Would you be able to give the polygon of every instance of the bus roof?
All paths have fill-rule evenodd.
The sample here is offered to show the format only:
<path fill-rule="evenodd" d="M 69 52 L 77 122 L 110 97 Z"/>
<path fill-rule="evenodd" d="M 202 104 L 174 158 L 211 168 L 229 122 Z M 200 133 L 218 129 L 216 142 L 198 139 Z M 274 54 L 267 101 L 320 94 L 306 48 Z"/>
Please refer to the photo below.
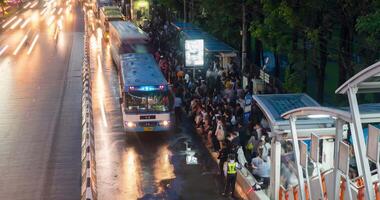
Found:
<path fill-rule="evenodd" d="M 103 12 L 106 18 L 118 18 L 122 19 L 124 17 L 122 13 L 121 12 L 120 8 L 116 6 L 105 6 L 101 8 L 101 12 Z"/>
<path fill-rule="evenodd" d="M 118 33 L 119 36 L 121 40 L 127 39 L 125 40 L 134 39 L 147 40 L 149 39 L 147 34 L 133 23 L 129 21 L 112 21 L 110 23 Z"/>
<path fill-rule="evenodd" d="M 126 91 L 132 86 L 134 87 L 143 86 L 164 86 L 166 89 L 168 84 L 160 69 L 152 55 L 147 53 L 129 53 L 121 55 L 121 68 L 122 78 L 124 83 L 124 87 Z"/>

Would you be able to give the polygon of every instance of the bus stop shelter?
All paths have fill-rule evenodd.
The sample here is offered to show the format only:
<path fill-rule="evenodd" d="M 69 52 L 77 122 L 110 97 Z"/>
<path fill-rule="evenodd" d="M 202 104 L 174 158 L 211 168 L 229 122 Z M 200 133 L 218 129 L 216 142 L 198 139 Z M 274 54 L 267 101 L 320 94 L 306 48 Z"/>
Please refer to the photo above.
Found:
<path fill-rule="evenodd" d="M 263 113 L 268 122 L 270 129 L 270 136 L 272 137 L 271 152 L 271 164 L 270 189 L 271 199 L 279 199 L 280 180 L 281 174 L 280 175 L 281 165 L 281 151 L 282 149 L 281 142 L 285 140 L 292 140 L 291 127 L 288 120 L 281 117 L 281 115 L 291 110 L 304 107 L 322 107 L 316 101 L 306 94 L 269 94 L 265 95 L 253 95 L 253 98 L 259 108 Z M 296 123 L 298 130 L 298 138 L 303 139 L 309 139 L 312 132 L 327 138 L 331 138 L 335 136 L 335 122 L 330 118 L 309 118 L 300 118 Z"/>
<path fill-rule="evenodd" d="M 369 165 L 369 161 L 367 157 L 366 146 L 364 139 L 362 124 L 361 113 L 359 108 L 359 104 L 357 98 L 358 93 L 380 93 L 380 61 L 379 61 L 361 71 L 348 80 L 338 88 L 335 92 L 337 94 L 343 94 L 347 95 L 349 102 L 350 112 L 353 123 L 353 128 L 357 134 L 358 142 L 359 157 L 357 158 L 361 168 L 363 175 L 364 182 L 365 186 L 365 193 L 366 199 L 371 200 L 375 198 L 375 194 L 372 185 L 372 179 L 370 170 Z"/>
<path fill-rule="evenodd" d="M 216 38 L 198 27 L 190 23 L 177 22 L 172 24 L 176 30 L 180 32 L 180 46 L 183 48 L 185 40 L 202 39 L 204 40 L 205 55 L 208 56 L 205 63 L 208 63 L 207 60 L 211 61 L 210 60 L 210 56 L 214 55 L 218 57 L 220 61 L 222 67 L 226 67 L 227 63 L 233 58 L 237 56 L 236 50 L 232 48 L 232 47 L 221 41 Z"/>

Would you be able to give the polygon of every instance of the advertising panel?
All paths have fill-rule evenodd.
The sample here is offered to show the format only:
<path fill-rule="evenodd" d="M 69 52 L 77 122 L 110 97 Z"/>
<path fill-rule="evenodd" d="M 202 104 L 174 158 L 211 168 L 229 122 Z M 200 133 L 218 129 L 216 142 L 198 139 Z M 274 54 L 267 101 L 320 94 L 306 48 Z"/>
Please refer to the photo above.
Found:
<path fill-rule="evenodd" d="M 195 39 L 193 40 L 185 40 L 185 65 L 188 67 L 204 66 L 204 40 L 202 39 Z"/>

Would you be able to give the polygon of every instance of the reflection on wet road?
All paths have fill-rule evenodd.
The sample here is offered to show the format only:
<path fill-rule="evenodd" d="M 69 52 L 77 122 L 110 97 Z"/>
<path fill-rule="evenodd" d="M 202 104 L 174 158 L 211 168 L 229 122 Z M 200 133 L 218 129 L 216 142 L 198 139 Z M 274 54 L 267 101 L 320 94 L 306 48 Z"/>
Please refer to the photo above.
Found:
<path fill-rule="evenodd" d="M 109 46 L 100 42 L 95 35 L 91 36 L 91 64 L 93 71 L 93 102 L 95 129 L 97 174 L 98 186 L 98 195 L 99 200 L 116 199 L 223 199 L 220 195 L 222 186 L 217 173 L 217 167 L 210 157 L 208 153 L 193 134 L 193 130 L 190 125 L 181 127 L 181 130 L 168 133 L 131 133 L 127 134 L 123 132 L 122 121 L 119 100 L 119 90 L 117 74 L 109 53 Z M 196 153 L 199 165 L 186 165 L 185 142 L 189 142 Z"/>

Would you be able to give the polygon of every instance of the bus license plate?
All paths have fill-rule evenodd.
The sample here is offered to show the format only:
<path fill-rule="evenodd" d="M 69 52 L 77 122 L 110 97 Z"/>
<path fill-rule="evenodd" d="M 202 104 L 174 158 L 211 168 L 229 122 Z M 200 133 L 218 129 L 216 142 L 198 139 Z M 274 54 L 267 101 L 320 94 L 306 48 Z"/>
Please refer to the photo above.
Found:
<path fill-rule="evenodd" d="M 153 127 L 144 127 L 144 129 L 142 130 L 147 131 L 153 131 Z"/>

